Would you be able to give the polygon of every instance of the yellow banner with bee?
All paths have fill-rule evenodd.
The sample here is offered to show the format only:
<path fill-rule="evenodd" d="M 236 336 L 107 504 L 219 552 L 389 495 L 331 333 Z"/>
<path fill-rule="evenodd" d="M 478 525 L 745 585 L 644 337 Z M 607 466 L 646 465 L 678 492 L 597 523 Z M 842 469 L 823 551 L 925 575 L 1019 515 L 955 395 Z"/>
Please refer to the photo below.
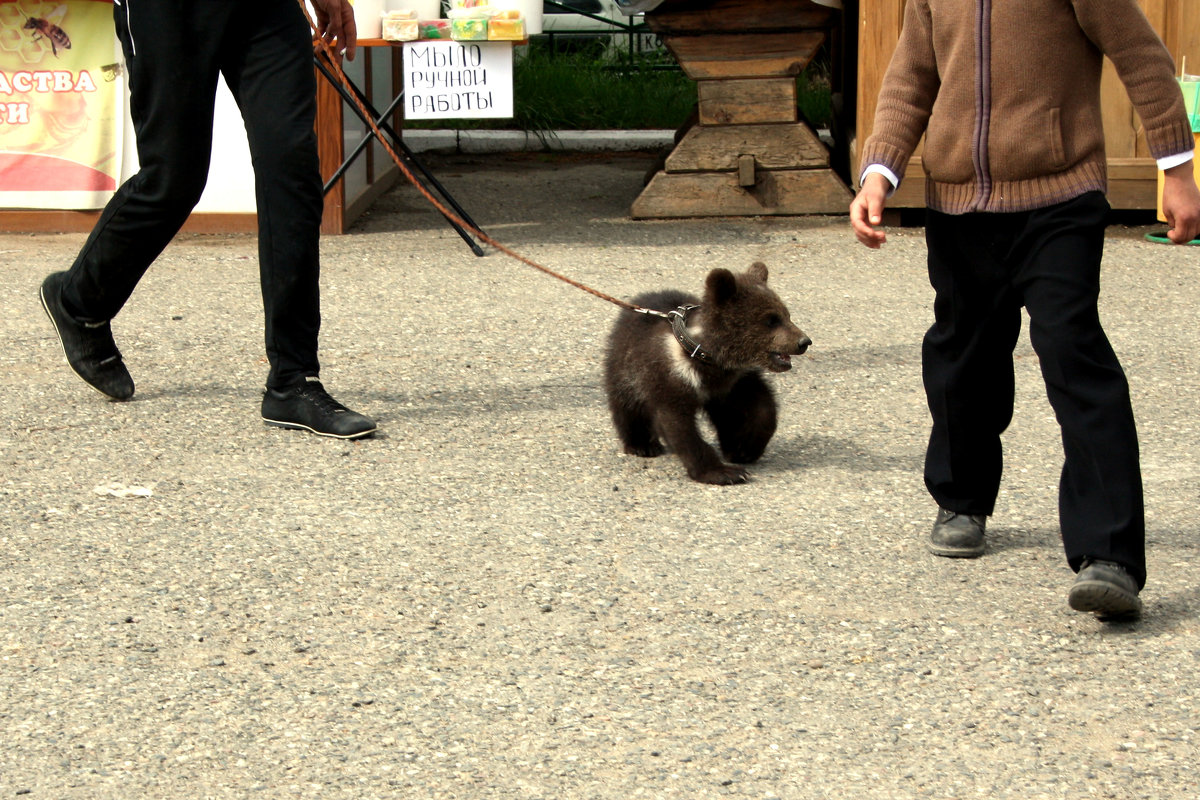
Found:
<path fill-rule="evenodd" d="M 121 77 L 120 49 L 114 33 L 110 0 L 0 0 L 0 208 L 61 209 L 93 209 L 102 207 L 116 189 L 120 179 L 124 126 L 125 84 Z"/>

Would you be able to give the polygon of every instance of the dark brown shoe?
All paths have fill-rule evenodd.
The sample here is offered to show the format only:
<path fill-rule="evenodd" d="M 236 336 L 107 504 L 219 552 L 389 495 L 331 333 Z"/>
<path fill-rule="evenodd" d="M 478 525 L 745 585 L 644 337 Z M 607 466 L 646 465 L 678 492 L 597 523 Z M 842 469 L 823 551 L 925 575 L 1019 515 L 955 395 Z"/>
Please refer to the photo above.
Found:
<path fill-rule="evenodd" d="M 1123 565 L 1113 562 L 1087 559 L 1083 564 L 1070 590 L 1068 599 L 1070 607 L 1077 611 L 1094 613 L 1100 619 L 1106 621 L 1117 621 L 1137 619 L 1142 613 L 1142 603 L 1138 596 L 1139 590 L 1137 582 Z"/>
<path fill-rule="evenodd" d="M 938 556 L 954 558 L 977 558 L 985 553 L 984 535 L 987 519 L 986 515 L 974 515 L 962 514 L 943 509 L 939 509 L 930 537 L 928 545 L 930 552 Z"/>

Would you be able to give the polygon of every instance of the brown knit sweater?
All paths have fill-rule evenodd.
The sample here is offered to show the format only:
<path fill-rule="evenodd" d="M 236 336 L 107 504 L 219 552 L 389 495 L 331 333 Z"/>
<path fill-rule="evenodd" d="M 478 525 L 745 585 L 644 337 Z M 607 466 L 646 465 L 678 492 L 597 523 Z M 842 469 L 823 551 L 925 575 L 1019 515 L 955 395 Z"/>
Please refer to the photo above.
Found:
<path fill-rule="evenodd" d="M 908 0 L 900 40 L 882 84 L 872 135 L 865 141 L 861 165 L 881 164 L 901 178 L 922 133 L 926 136 L 922 161 L 927 177 L 926 205 L 947 213 L 1023 211 L 1065 201 L 1091 190 L 1107 191 L 1106 166 L 1099 87 L 1104 54 L 1112 60 L 1144 127 L 1150 152 L 1156 159 L 1192 150 L 1194 141 L 1170 55 L 1134 0 Z"/>

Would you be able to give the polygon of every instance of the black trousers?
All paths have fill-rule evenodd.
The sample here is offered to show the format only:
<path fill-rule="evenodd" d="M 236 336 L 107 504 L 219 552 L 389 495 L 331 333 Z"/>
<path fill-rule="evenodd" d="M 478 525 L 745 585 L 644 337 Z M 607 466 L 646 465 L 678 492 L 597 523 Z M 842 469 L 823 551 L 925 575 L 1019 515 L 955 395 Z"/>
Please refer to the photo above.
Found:
<path fill-rule="evenodd" d="M 117 315 L 148 268 L 178 231 L 204 191 L 211 155 L 215 95 L 222 74 L 240 109 L 248 136 L 255 178 L 259 236 L 260 276 L 265 315 L 265 339 L 270 371 L 266 384 L 277 389 L 318 373 L 317 342 L 320 324 L 318 240 L 323 201 L 315 134 L 315 88 L 310 30 L 295 0 L 118 0 L 114 7 L 116 30 L 124 51 L 131 94 L 130 112 L 136 134 L 140 168 L 112 197 L 70 271 L 63 295 L 68 309 L 85 319 L 106 320 Z"/>
<path fill-rule="evenodd" d="M 1020 330 L 1022 306 L 1030 313 L 1030 340 L 1038 356 L 1049 399 L 1061 429 L 1065 457 L 1059 492 L 1060 525 L 1067 560 L 1076 571 L 1085 557 L 1121 562 L 1144 585 L 1144 509 L 1137 434 L 1125 375 L 1101 325 L 1097 308 L 1107 202 L 1097 191 L 1058 206 L 1023 213 L 948 215 L 930 211 L 927 219 L 928 269 L 935 293 L 934 322 L 923 342 L 923 377 L 933 423 L 925 464 L 925 485 L 941 507 L 962 513 L 991 515 L 999 489 L 1002 470 L 1001 434 L 1011 422 L 1014 402 L 1013 350 Z"/>

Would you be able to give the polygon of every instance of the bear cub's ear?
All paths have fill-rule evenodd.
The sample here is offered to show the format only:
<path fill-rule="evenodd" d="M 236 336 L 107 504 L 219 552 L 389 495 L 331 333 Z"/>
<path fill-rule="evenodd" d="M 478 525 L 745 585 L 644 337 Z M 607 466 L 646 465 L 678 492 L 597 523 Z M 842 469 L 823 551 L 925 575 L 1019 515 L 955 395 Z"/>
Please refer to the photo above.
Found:
<path fill-rule="evenodd" d="M 706 295 L 711 303 L 719 304 L 729 301 L 738 294 L 738 277 L 726 269 L 718 268 L 712 270 L 706 278 Z M 760 261 L 752 264 L 743 277 L 743 280 L 765 284 L 768 278 L 768 270 L 764 263 Z"/>
<path fill-rule="evenodd" d="M 706 279 L 706 297 L 710 303 L 719 305 L 733 298 L 737 293 L 737 280 L 734 274 L 726 268 L 716 268 L 709 273 Z"/>

